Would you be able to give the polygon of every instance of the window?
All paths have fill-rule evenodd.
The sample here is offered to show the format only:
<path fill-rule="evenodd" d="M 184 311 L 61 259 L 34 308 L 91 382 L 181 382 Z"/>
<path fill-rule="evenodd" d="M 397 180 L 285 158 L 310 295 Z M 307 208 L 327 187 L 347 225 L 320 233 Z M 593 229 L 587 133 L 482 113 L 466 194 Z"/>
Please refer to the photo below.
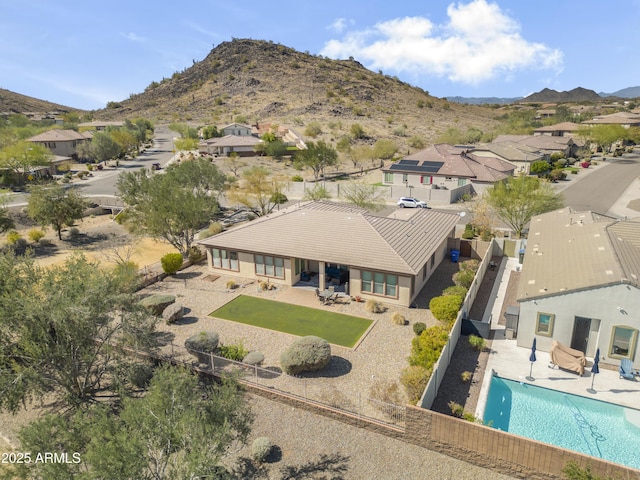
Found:
<path fill-rule="evenodd" d="M 299 275 L 302 271 L 303 270 L 303 266 L 304 260 L 297 258 L 295 258 L 295 275 Z"/>
<path fill-rule="evenodd" d="M 431 176 L 421 176 L 420 179 L 420 183 L 423 184 L 432 184 L 433 182 L 433 177 Z"/>
<path fill-rule="evenodd" d="M 546 336 L 552 336 L 555 316 L 554 314 L 550 314 L 538 312 L 537 319 L 536 330 L 536 334 Z"/>
<path fill-rule="evenodd" d="M 264 255 L 254 255 L 255 267 L 256 274 L 271 277 L 284 278 L 284 259 L 280 257 L 276 257 Z"/>
<path fill-rule="evenodd" d="M 371 293 L 377 295 L 398 298 L 398 275 L 386 274 L 381 272 L 361 271 L 361 291 Z"/>
<path fill-rule="evenodd" d="M 638 330 L 625 326 L 614 326 L 612 330 L 612 335 L 609 356 L 617 358 L 633 358 L 637 341 L 637 336 Z"/>
<path fill-rule="evenodd" d="M 459 178 L 458 181 L 458 185 L 459 187 L 464 186 L 467 184 L 467 179 L 463 178 Z"/>
<path fill-rule="evenodd" d="M 423 280 L 426 279 L 427 275 L 427 271 L 428 267 L 426 262 L 423 266 L 422 277 L 423 275 Z"/>
<path fill-rule="evenodd" d="M 393 183 L 394 178 L 394 174 L 390 172 L 385 172 L 384 175 L 384 183 Z"/>
<path fill-rule="evenodd" d="M 211 248 L 211 256 L 213 260 L 213 266 L 217 268 L 222 268 L 226 270 L 233 270 L 238 271 L 238 252 L 232 252 L 218 248 Z"/>
<path fill-rule="evenodd" d="M 402 176 L 402 181 L 403 183 L 407 183 L 408 181 L 408 174 L 404 173 Z"/>
<path fill-rule="evenodd" d="M 433 268 L 435 264 L 435 252 L 434 252 L 431 257 L 430 260 L 430 267 Z"/>

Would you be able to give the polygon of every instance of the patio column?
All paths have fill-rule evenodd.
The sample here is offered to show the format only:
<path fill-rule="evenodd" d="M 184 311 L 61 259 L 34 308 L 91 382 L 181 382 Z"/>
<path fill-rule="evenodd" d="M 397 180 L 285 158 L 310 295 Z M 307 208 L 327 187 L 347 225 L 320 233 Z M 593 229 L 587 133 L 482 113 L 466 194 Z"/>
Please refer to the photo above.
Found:
<path fill-rule="evenodd" d="M 319 289 L 323 291 L 326 287 L 325 278 L 325 272 L 326 268 L 325 266 L 325 262 L 321 261 L 319 261 Z"/>

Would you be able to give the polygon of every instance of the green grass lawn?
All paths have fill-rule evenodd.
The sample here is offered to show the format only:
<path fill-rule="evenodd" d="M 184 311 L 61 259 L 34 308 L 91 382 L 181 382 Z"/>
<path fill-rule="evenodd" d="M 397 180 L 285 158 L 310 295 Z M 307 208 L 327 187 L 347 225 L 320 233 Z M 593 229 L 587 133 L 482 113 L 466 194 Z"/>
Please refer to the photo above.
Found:
<path fill-rule="evenodd" d="M 210 316 L 300 336 L 314 335 L 322 338 L 333 344 L 352 348 L 373 322 L 367 319 L 316 309 L 248 296 L 241 295 L 217 310 L 211 313 Z"/>

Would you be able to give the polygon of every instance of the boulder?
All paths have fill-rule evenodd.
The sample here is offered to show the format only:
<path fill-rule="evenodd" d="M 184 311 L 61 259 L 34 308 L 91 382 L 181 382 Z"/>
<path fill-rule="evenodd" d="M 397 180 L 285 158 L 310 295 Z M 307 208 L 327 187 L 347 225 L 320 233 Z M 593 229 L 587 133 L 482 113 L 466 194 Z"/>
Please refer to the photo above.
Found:
<path fill-rule="evenodd" d="M 163 310 L 162 315 L 163 320 L 168 324 L 174 323 L 178 320 L 182 319 L 184 315 L 184 309 L 182 305 L 176 303 L 172 303 Z"/>

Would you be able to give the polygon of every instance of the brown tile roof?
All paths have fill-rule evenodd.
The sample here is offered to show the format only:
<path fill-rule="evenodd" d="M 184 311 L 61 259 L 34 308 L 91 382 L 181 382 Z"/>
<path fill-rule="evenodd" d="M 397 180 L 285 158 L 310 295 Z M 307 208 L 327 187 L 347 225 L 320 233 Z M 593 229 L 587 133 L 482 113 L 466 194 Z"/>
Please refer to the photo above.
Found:
<path fill-rule="evenodd" d="M 600 287 L 623 282 L 640 286 L 640 221 L 621 221 L 589 212 L 577 212 L 567 208 L 559 210 L 536 216 L 531 221 L 518 292 L 518 299 L 522 300 L 561 294 L 571 291 Z"/>
<path fill-rule="evenodd" d="M 418 209 L 410 219 L 406 220 L 370 215 L 361 209 L 347 205 L 328 202 L 312 202 L 290 208 L 231 229 L 199 242 L 201 245 L 289 257 L 294 257 L 410 275 L 417 275 L 425 262 L 454 228 L 460 217 L 455 213 Z"/>
<path fill-rule="evenodd" d="M 556 124 L 540 127 L 535 129 L 534 132 L 556 132 L 560 131 L 565 132 L 573 132 L 577 131 L 580 127 L 580 125 L 572 122 L 564 122 Z"/>
<path fill-rule="evenodd" d="M 257 144 L 263 142 L 259 138 L 251 136 L 245 136 L 227 135 L 222 137 L 216 137 L 209 139 L 202 143 L 210 146 L 221 147 L 228 147 L 253 146 Z"/>
<path fill-rule="evenodd" d="M 28 139 L 28 141 L 35 142 L 53 142 L 76 141 L 88 140 L 92 136 L 88 136 L 83 133 L 80 133 L 73 130 L 67 130 L 53 129 L 39 134 Z"/>

